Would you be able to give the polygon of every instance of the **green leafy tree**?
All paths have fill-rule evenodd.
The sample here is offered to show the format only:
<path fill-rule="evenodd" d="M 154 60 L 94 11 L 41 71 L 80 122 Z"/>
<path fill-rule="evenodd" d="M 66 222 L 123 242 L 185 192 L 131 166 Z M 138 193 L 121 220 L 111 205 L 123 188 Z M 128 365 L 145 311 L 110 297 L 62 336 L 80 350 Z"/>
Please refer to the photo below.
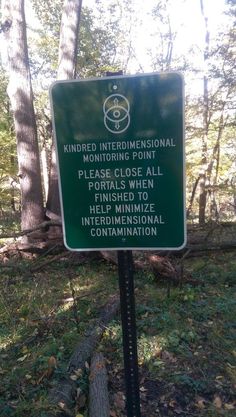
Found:
<path fill-rule="evenodd" d="M 8 212 L 11 210 L 16 211 L 17 207 L 19 207 L 19 193 L 18 189 L 17 166 L 15 139 L 13 129 L 13 122 L 10 107 L 9 99 L 6 92 L 8 80 L 7 79 L 5 73 L 1 67 L 0 70 L 0 149 L 1 147 L 0 157 L 0 212 Z"/>
<path fill-rule="evenodd" d="M 150 50 L 150 55 L 152 56 L 153 66 L 154 70 L 161 71 L 167 71 L 173 68 L 173 60 L 174 44 L 176 36 L 176 32 L 173 28 L 173 26 L 170 14 L 171 6 L 171 0 L 163 1 L 165 0 L 160 0 L 154 8 L 152 12 L 152 16 L 157 23 L 157 29 L 155 35 L 156 40 L 157 38 L 156 47 L 156 52 L 153 56 L 153 51 Z"/>
<path fill-rule="evenodd" d="M 43 201 L 40 168 L 38 142 L 37 141 L 37 132 L 33 101 L 33 95 L 31 83 L 28 54 L 25 17 L 24 0 L 12 0 L 10 1 L 2 2 L 3 20 L 3 24 L 9 23 L 8 28 L 4 31 L 8 49 L 9 81 L 8 90 L 14 122 L 14 126 L 17 143 L 18 167 L 19 168 L 18 175 L 21 192 L 21 226 L 22 230 L 29 229 L 42 222 L 44 217 Z"/>
<path fill-rule="evenodd" d="M 116 71 L 124 67 L 121 61 L 122 54 L 119 54 L 118 49 L 124 47 L 125 32 L 121 37 L 119 23 L 124 7 L 120 10 L 119 2 L 115 0 L 106 4 L 96 1 L 94 10 L 83 6 L 81 10 L 77 55 L 76 72 L 79 78 L 100 76 L 105 75 L 106 71 Z M 63 2 L 63 0 L 41 0 L 32 0 L 36 14 L 42 26 L 38 31 L 39 36 L 31 40 L 32 44 L 31 64 L 33 76 L 42 78 L 45 83 L 45 78 L 51 80 L 57 78 L 58 62 L 58 54 L 60 30 L 60 25 Z"/>
<path fill-rule="evenodd" d="M 45 1 L 33 0 L 35 9 L 40 20 L 43 26 L 44 35 L 39 37 L 37 50 L 40 50 L 40 56 L 45 62 L 40 62 L 32 61 L 33 68 L 36 68 L 35 72 L 36 76 L 41 71 L 40 68 L 43 67 L 46 72 L 49 68 L 48 76 L 59 79 L 71 79 L 77 77 L 99 76 L 104 75 L 106 71 L 115 71 L 119 69 L 121 64 L 117 56 L 118 32 L 118 22 L 120 15 L 120 9 L 119 2 L 114 1 L 108 6 L 109 11 L 114 12 L 115 17 L 108 20 L 104 27 L 104 18 L 102 26 L 100 17 L 107 11 L 107 7 L 97 2 L 97 11 L 98 15 L 96 19 L 92 10 L 85 8 L 81 8 L 81 2 L 61 1 L 48 1 L 49 7 L 45 13 Z M 54 147 L 52 147 L 50 159 L 50 170 L 49 189 L 47 203 L 47 215 L 52 218 L 60 215 L 58 187 L 56 163 Z M 58 36 L 60 32 L 60 40 L 58 43 Z M 57 54 L 59 47 L 59 59 Z M 61 29 L 59 24 L 61 18 Z M 69 45 L 73 48 L 70 50 Z M 51 45 L 55 45 L 54 49 Z"/>
<path fill-rule="evenodd" d="M 204 3 L 201 2 L 202 15 L 205 23 L 205 46 L 203 54 L 204 72 L 199 72 L 202 76 L 203 94 L 191 100 L 188 110 L 189 117 L 187 117 L 188 127 L 187 135 L 188 143 L 188 172 L 193 184 L 188 210 L 189 215 L 193 207 L 195 197 L 198 207 L 199 223 L 205 224 L 206 219 L 218 219 L 223 216 L 223 212 L 230 212 L 230 202 L 234 193 L 231 185 L 234 181 L 232 177 L 232 172 L 235 168 L 232 159 L 233 152 L 232 141 L 232 126 L 235 122 L 232 110 L 235 105 L 235 76 L 234 78 L 236 59 L 235 49 L 234 24 L 233 15 L 227 12 L 229 16 L 228 23 L 218 34 L 217 38 L 211 40 L 207 25 L 207 17 L 204 11 Z"/>
<path fill-rule="evenodd" d="M 61 19 L 60 39 L 59 44 L 58 63 L 57 78 L 60 80 L 72 79 L 76 77 L 77 50 L 78 46 L 78 37 L 82 0 L 64 0 Z M 59 198 L 58 179 L 56 162 L 55 147 L 53 142 L 51 157 L 51 163 L 49 177 L 49 187 L 47 203 L 48 216 L 60 216 L 60 205 Z"/>

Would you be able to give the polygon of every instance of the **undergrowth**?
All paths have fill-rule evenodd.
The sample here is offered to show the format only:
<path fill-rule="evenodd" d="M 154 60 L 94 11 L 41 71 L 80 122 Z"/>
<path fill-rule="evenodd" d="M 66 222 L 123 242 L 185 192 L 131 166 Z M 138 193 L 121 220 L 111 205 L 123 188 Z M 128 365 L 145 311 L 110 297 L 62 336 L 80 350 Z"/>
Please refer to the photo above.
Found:
<path fill-rule="evenodd" d="M 196 258 L 185 259 L 184 268 L 202 285 L 175 287 L 171 287 L 170 294 L 165 283 L 157 282 L 151 273 L 138 273 L 135 277 L 136 307 L 141 396 L 144 417 L 167 416 L 235 417 L 236 403 L 235 393 L 236 381 L 236 370 L 235 323 L 236 311 L 235 288 L 236 269 L 235 252 L 230 252 Z M 67 258 L 63 257 L 57 261 L 36 272 L 31 272 L 34 261 L 17 260 L 1 266 L 0 291 L 0 315 L 1 319 L 0 334 L 0 373 L 1 377 L 0 396 L 0 416 L 5 417 L 45 417 L 50 410 L 53 416 L 54 411 L 48 400 L 48 393 L 53 383 L 65 374 L 69 358 L 78 342 L 83 338 L 88 327 L 94 323 L 109 295 L 118 292 L 117 268 L 99 260 L 88 261 L 80 265 L 70 265 Z M 119 316 L 106 328 L 100 348 L 107 359 L 111 391 L 111 408 L 114 416 L 122 416 L 126 414 L 114 393 L 115 386 L 120 393 L 125 388 L 122 381 L 123 369 L 122 336 Z M 88 377 L 83 374 L 78 377 L 78 387 L 87 397 L 88 385 Z M 87 403 L 85 400 L 79 413 L 83 416 L 87 416 Z"/>

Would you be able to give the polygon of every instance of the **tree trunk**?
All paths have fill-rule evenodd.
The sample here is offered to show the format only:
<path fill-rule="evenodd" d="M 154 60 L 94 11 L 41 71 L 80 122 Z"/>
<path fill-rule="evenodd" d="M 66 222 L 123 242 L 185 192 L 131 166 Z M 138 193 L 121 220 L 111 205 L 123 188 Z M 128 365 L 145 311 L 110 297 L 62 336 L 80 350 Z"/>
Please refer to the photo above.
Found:
<path fill-rule="evenodd" d="M 187 209 L 187 213 L 186 216 L 188 220 L 189 218 L 189 217 L 192 211 L 192 208 L 196 192 L 197 188 L 200 178 L 200 175 L 196 180 L 194 184 L 193 189 L 192 191 L 189 205 Z"/>
<path fill-rule="evenodd" d="M 205 223 L 206 214 L 207 192 L 206 187 L 206 183 L 207 175 L 206 177 L 207 159 L 207 147 L 209 124 L 209 107 L 208 84 L 208 76 L 206 72 L 207 61 L 209 54 L 209 49 L 210 35 L 208 27 L 208 19 L 205 13 L 203 0 L 200 0 L 201 12 L 204 20 L 205 26 L 205 35 L 204 58 L 204 64 L 203 93 L 203 127 L 202 148 L 201 153 L 202 151 L 201 164 L 202 166 L 200 174 L 199 189 L 199 224 L 202 225 Z"/>
<path fill-rule="evenodd" d="M 82 4 L 82 0 L 65 0 L 63 6 L 61 23 L 58 68 L 58 72 L 57 76 L 58 80 L 64 80 L 76 78 L 76 67 L 78 43 L 78 35 L 81 11 Z M 57 215 L 60 215 L 60 208 L 58 184 L 58 178 L 55 151 L 55 145 L 53 142 L 52 149 L 49 183 L 49 190 L 47 202 L 47 209 L 51 212 Z"/>
<path fill-rule="evenodd" d="M 37 137 L 37 132 L 33 100 L 28 54 L 24 5 L 24 0 L 6 0 L 3 6 L 4 16 L 10 25 L 9 30 L 4 34 L 8 44 L 9 80 L 8 93 L 13 114 L 17 145 L 18 164 L 19 170 L 18 174 L 21 190 L 21 226 L 22 230 L 29 229 L 42 222 L 44 218 L 42 186 L 40 172 L 39 151 Z"/>
<path fill-rule="evenodd" d="M 65 0 L 64 2 L 62 14 L 60 35 L 59 52 L 58 72 L 57 77 L 59 80 L 72 79 L 76 77 L 76 70 L 78 39 L 78 34 L 81 11 L 82 4 L 82 0 Z"/>
<path fill-rule="evenodd" d="M 207 200 L 206 181 L 206 176 L 205 172 L 204 172 L 200 174 L 199 189 L 199 225 L 203 225 L 205 224 L 206 216 L 206 204 Z"/>
<path fill-rule="evenodd" d="M 45 200 L 47 199 L 48 193 L 48 161 L 47 146 L 45 142 L 44 143 L 41 150 L 41 159 L 42 171 L 43 183 Z"/>
<path fill-rule="evenodd" d="M 91 362 L 90 371 L 90 375 L 89 379 L 90 383 L 89 388 L 89 417 L 109 417 L 110 413 L 109 408 L 108 381 L 107 373 L 104 358 L 101 353 L 96 353 L 93 357 Z"/>

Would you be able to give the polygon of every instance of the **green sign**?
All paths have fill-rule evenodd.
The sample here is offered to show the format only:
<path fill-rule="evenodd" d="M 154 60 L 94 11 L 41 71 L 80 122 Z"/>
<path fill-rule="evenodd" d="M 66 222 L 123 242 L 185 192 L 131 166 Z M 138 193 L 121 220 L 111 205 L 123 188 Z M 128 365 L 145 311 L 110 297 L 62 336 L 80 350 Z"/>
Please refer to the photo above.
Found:
<path fill-rule="evenodd" d="M 109 77 L 96 79 L 54 82 L 51 91 L 51 99 L 53 114 L 59 173 L 60 190 L 65 244 L 71 250 L 130 249 L 179 249 L 185 245 L 184 141 L 183 124 L 183 78 L 177 73 L 155 73 L 146 75 Z"/>

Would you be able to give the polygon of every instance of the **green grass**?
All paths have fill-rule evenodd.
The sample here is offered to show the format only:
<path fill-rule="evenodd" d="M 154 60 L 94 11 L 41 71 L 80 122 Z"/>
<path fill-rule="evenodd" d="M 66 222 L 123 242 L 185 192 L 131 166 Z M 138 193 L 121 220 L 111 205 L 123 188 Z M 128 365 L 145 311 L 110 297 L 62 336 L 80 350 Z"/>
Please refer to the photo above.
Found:
<path fill-rule="evenodd" d="M 236 410 L 236 398 L 235 394 L 236 380 L 236 301 L 235 292 L 236 274 L 235 253 L 230 254 L 226 253 L 204 259 L 190 259 L 186 261 L 185 267 L 194 277 L 202 281 L 204 285 L 193 287 L 186 284 L 182 289 L 173 287 L 168 298 L 166 286 L 157 284 L 149 275 L 147 281 L 143 274 L 137 275 L 136 280 L 137 289 L 136 300 L 138 335 L 139 361 L 141 376 L 147 368 L 151 378 L 161 382 L 165 389 L 167 399 L 169 391 L 180 402 L 183 415 L 193 416 L 235 416 Z M 114 327 L 117 338 L 113 343 L 117 343 L 120 336 L 115 322 Z M 181 397 L 185 399 L 186 404 L 181 404 Z"/>
<path fill-rule="evenodd" d="M 184 269 L 205 284 L 193 287 L 185 284 L 182 288 L 172 287 L 169 296 L 165 285 L 156 282 L 151 273 L 135 275 L 139 363 L 141 380 L 149 379 L 158 383 L 163 390 L 156 393 L 156 403 L 159 408 L 166 406 L 172 412 L 171 417 L 178 409 L 181 416 L 226 417 L 235 417 L 236 355 L 236 302 L 235 293 L 236 271 L 235 253 L 222 253 L 206 257 L 186 259 Z M 44 417 L 50 409 L 47 396 L 52 383 L 65 373 L 66 366 L 75 346 L 83 337 L 87 328 L 99 315 L 99 311 L 110 294 L 118 291 L 117 269 L 104 262 L 92 261 L 72 268 L 65 259 L 48 266 L 40 272 L 30 273 L 33 261 L 18 261 L 10 267 L 2 267 L 0 282 L 0 315 L 1 319 L 0 334 L 0 374 L 1 378 L 0 397 L 0 416 L 5 417 Z M 100 347 L 107 359 L 113 372 L 120 372 L 123 366 L 121 328 L 119 318 L 116 318 L 106 330 Z M 51 357 L 55 358 L 57 367 L 52 378 L 41 377 L 48 368 L 48 362 Z M 84 375 L 77 382 L 85 393 L 88 388 L 88 377 Z M 77 301 L 74 309 L 72 299 L 72 287 Z M 83 416 L 87 416 L 87 411 L 83 409 Z"/>
<path fill-rule="evenodd" d="M 77 267 L 69 271 L 67 261 L 52 265 L 42 272 L 30 274 L 30 262 L 21 261 L 21 275 L 18 270 L 2 268 L 0 299 L 0 314 L 1 318 L 0 335 L 0 371 L 2 383 L 0 390 L 0 416 L 38 416 L 42 417 L 44 412 L 48 411 L 47 393 L 52 381 L 41 377 L 48 368 L 48 359 L 53 356 L 57 363 L 57 368 L 54 374 L 54 379 L 61 376 L 65 371 L 68 360 L 73 351 L 73 349 L 83 336 L 89 324 L 97 317 L 106 297 L 114 291 L 115 280 L 113 271 L 102 264 L 93 263 Z M 88 294 L 85 298 L 81 298 L 76 305 L 76 312 L 73 306 L 71 288 L 71 281 L 76 298 Z"/>
<path fill-rule="evenodd" d="M 12 234 L 13 232 L 17 232 L 16 233 L 20 231 L 20 214 L 21 213 L 17 212 L 14 214 L 11 213 L 13 212 L 6 212 L 0 216 L 0 234 L 8 234 L 6 233 Z M 0 239 L 0 243 L 4 244 L 5 243 L 5 239 Z"/>

